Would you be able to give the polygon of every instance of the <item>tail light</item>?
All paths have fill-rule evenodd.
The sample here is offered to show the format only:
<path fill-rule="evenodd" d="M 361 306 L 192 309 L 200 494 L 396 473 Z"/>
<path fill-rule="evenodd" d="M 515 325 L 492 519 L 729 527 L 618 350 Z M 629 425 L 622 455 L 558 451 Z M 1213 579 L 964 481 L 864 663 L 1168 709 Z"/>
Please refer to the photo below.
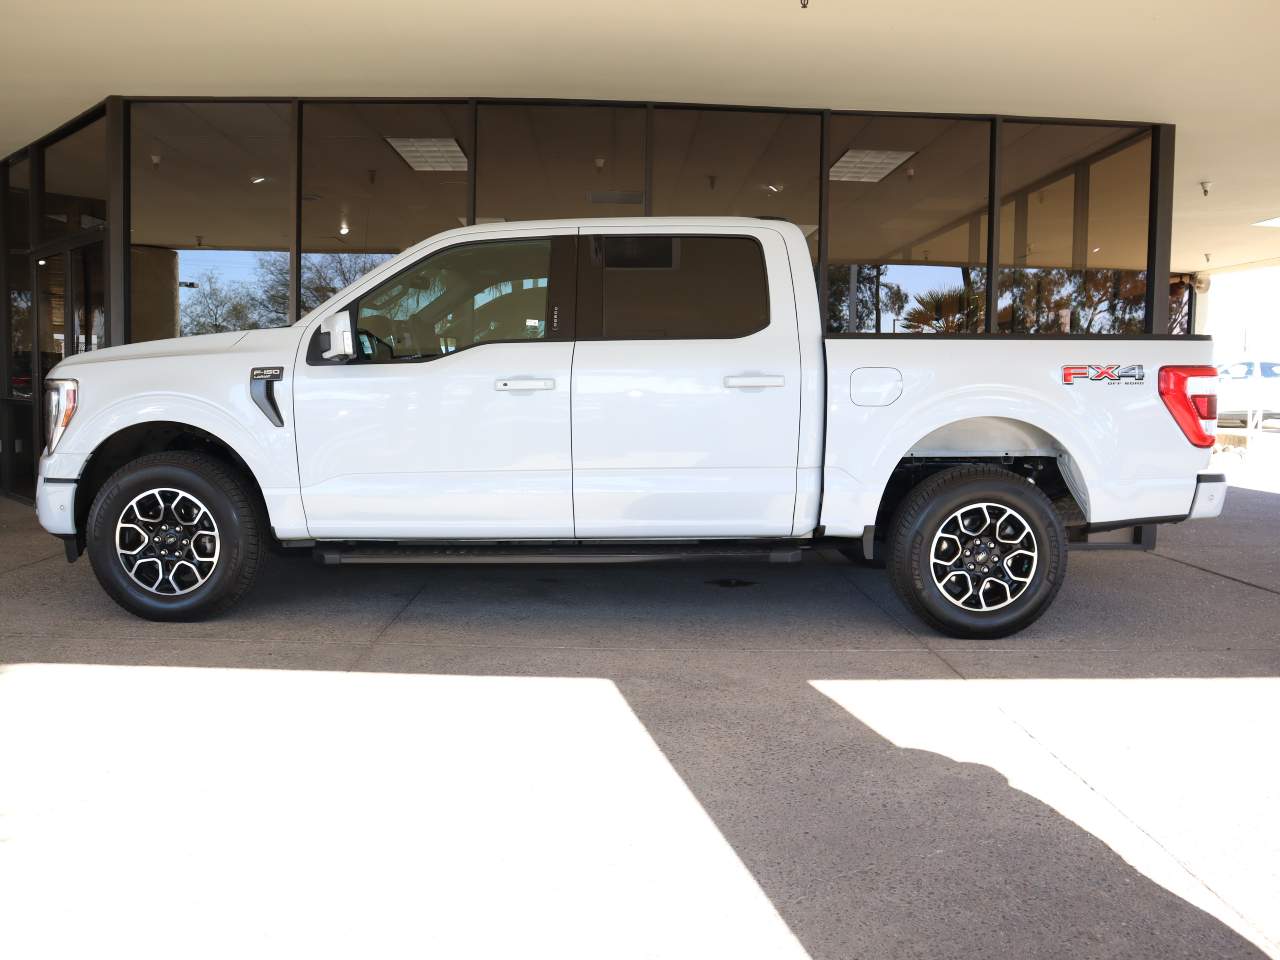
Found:
<path fill-rule="evenodd" d="M 1190 443 L 1199 448 L 1208 448 L 1214 445 L 1217 420 L 1217 394 L 1218 374 L 1216 368 L 1211 366 L 1165 366 L 1159 370 L 1159 393 L 1166 407 Z"/>

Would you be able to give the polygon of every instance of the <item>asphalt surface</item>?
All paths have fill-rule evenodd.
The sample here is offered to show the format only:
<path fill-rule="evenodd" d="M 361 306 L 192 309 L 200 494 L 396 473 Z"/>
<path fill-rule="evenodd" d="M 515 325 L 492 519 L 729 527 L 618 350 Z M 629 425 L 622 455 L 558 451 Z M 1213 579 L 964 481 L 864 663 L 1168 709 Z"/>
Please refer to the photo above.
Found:
<path fill-rule="evenodd" d="M 1254 957 L 1278 951 L 1274 807 L 1230 804 L 1270 796 L 1275 737 L 1274 688 L 1231 686 L 1228 704 L 1259 695 L 1258 713 L 1205 712 L 1177 745 L 1124 705 L 1139 687 L 1091 682 L 1182 678 L 1188 683 L 1150 709 L 1180 714 L 1179 693 L 1280 676 L 1280 495 L 1235 489 L 1222 520 L 1161 529 L 1156 552 L 1074 551 L 1066 585 L 1050 613 L 1021 635 L 992 642 L 951 640 L 924 629 L 896 601 L 882 573 L 824 554 L 792 566 L 705 563 L 631 567 L 512 566 L 327 568 L 274 557 L 246 602 L 217 621 L 185 625 L 148 623 L 123 613 L 99 590 L 86 559 L 66 565 L 60 544 L 39 530 L 29 507 L 0 498 L 0 662 L 13 665 L 64 664 L 334 672 L 343 675 L 598 678 L 611 682 L 709 821 L 704 829 L 725 842 L 801 949 L 810 958 L 966 957 Z M 1027 736 L 1011 762 L 965 758 L 988 725 L 953 748 L 935 747 L 962 718 L 929 692 L 983 680 L 1031 681 L 1080 680 L 1053 718 L 997 703 L 998 722 Z M 576 942 L 571 909 L 553 942 L 525 941 L 525 956 L 629 956 L 625 936 L 611 944 Z M 111 705 L 54 684 L 52 696 L 67 723 L 111 724 Z M 1241 778 L 1231 794 L 1196 795 L 1198 757 L 1217 764 L 1215 778 Z M 708 956 L 683 934 L 645 947 L 650 956 Z M 29 751 L 20 762 L 28 786 L 66 758 Z M 636 901 L 634 924 L 660 933 L 670 911 Z M 276 956 L 290 955 L 288 933 L 255 916 L 256 923 Z M 179 702 L 157 708 L 157 725 L 192 723 Z M 396 731 L 406 749 L 442 734 L 434 728 Z M 475 910 L 498 922 L 510 904 L 489 896 Z M 881 687 L 869 681 L 946 681 L 948 686 Z M 236 759 L 219 756 L 218 777 L 236 780 Z M 475 721 L 461 721 L 448 732 L 465 746 Z M 697 867 L 676 857 L 664 866 L 672 878 Z M 567 879 L 554 896 L 571 907 L 577 887 Z M 5 814 L 4 760 L 0 751 L 0 834 Z M 465 799 L 469 783 L 453 781 L 438 788 Z M 1065 795 L 1036 782 L 1065 774 Z M 223 908 L 218 924 L 233 929 L 242 919 Z M 516 865 L 536 854 L 507 849 Z M 635 818 L 611 827 L 625 838 Z M 821 681 L 868 682 L 827 689 Z M 557 867 L 573 878 L 572 855 Z M 441 830 L 485 829 L 455 822 Z"/>

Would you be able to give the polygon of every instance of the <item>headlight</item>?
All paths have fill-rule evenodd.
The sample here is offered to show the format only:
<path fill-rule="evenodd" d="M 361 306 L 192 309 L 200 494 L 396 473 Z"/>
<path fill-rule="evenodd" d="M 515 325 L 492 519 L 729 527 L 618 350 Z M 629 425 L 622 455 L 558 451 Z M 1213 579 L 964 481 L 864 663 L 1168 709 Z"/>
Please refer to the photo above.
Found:
<path fill-rule="evenodd" d="M 77 408 L 78 382 L 74 379 L 45 380 L 45 426 L 46 452 L 52 452 L 75 413 Z"/>

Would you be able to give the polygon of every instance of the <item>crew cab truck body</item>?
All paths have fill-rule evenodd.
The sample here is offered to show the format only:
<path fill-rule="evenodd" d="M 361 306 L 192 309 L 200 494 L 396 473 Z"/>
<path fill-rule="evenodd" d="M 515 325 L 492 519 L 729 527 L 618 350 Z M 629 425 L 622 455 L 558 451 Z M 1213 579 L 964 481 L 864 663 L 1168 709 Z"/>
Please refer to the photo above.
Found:
<path fill-rule="evenodd" d="M 1222 477 L 1208 475 L 1216 379 L 1207 338 L 824 336 L 809 250 L 797 226 L 755 219 L 646 218 L 480 225 L 437 235 L 397 256 L 289 327 L 135 344 L 68 358 L 53 369 L 46 388 L 47 447 L 41 461 L 36 507 L 43 527 L 66 540 L 71 560 L 86 547 L 101 584 L 127 609 L 153 619 L 190 619 L 215 613 L 247 590 L 267 543 L 311 548 L 326 562 L 558 559 L 624 560 L 717 554 L 794 558 L 807 546 L 838 546 L 854 557 L 884 556 L 894 585 L 913 609 L 937 629 L 964 636 L 1001 636 L 1032 622 L 1050 603 L 1065 573 L 1067 526 L 1099 528 L 1218 515 L 1226 492 Z"/>

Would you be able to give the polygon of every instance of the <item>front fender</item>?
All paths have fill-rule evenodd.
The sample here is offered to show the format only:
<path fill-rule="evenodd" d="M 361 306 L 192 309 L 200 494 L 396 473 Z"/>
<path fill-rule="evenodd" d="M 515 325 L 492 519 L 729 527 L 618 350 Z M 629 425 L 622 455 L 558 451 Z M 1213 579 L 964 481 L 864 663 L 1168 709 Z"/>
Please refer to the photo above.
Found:
<path fill-rule="evenodd" d="M 119 431 L 149 423 L 175 423 L 194 427 L 216 438 L 244 461 L 262 493 L 273 529 L 280 538 L 306 537 L 306 525 L 299 494 L 294 436 L 290 420 L 282 427 L 275 427 L 251 401 L 246 376 L 243 398 L 235 397 L 226 409 L 205 398 L 165 391 L 137 393 L 111 402 L 82 421 L 76 418 L 58 446 L 56 454 L 46 458 L 45 475 L 78 477 L 92 454 Z M 277 396 L 282 410 L 292 410 L 292 398 L 285 389 Z"/>

